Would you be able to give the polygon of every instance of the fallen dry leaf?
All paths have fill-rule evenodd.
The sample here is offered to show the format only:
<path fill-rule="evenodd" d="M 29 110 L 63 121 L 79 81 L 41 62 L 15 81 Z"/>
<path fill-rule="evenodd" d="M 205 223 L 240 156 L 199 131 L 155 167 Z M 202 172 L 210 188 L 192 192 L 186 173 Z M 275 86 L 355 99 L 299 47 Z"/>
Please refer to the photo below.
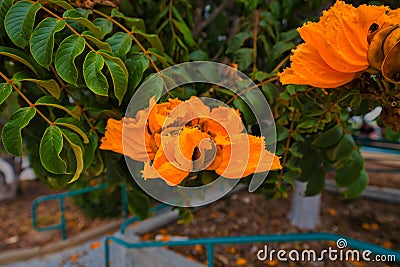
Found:
<path fill-rule="evenodd" d="M 247 260 L 245 258 L 239 257 L 241 258 L 236 259 L 236 264 L 240 266 L 243 266 L 247 264 Z"/>
<path fill-rule="evenodd" d="M 90 245 L 91 250 L 92 249 L 98 249 L 100 246 L 100 242 L 98 241 L 94 242 Z"/>

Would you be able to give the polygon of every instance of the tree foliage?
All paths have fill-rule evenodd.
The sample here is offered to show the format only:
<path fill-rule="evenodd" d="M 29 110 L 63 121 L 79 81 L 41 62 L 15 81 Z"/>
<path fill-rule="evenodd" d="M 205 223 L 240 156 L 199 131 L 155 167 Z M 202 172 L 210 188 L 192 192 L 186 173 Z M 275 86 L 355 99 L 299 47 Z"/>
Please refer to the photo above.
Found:
<path fill-rule="evenodd" d="M 367 180 L 363 159 L 351 136 L 348 119 L 352 114 L 365 112 L 360 94 L 356 87 L 341 91 L 291 85 L 283 87 L 278 83 L 276 74 L 287 62 L 290 52 L 300 40 L 296 28 L 307 19 L 318 17 L 323 0 L 217 1 L 207 4 L 203 1 L 121 1 L 119 8 L 111 2 L 87 2 L 54 0 L 22 1 L 0 0 L 0 103 L 10 106 L 13 111 L 2 131 L 3 144 L 8 153 L 18 156 L 27 155 L 40 180 L 53 188 L 62 188 L 72 183 L 84 185 L 103 182 L 114 184 L 127 182 L 131 209 L 143 217 L 148 216 L 149 198 L 131 179 L 123 158 L 119 155 L 99 149 L 99 141 L 104 133 L 106 121 L 110 117 L 120 119 L 123 115 L 130 98 L 141 83 L 152 74 L 177 63 L 195 60 L 212 60 L 231 64 L 254 80 L 270 104 L 276 120 L 277 130 L 277 154 L 281 156 L 284 170 L 271 173 L 260 190 L 270 197 L 285 197 L 295 179 L 308 181 L 307 194 L 318 194 L 324 188 L 324 177 L 329 165 L 337 170 L 336 182 L 342 188 L 346 197 L 355 197 L 362 192 Z M 201 87 L 195 90 L 188 88 L 174 91 L 172 96 L 185 99 L 193 95 L 207 95 L 223 101 L 239 109 L 248 125 L 257 131 L 248 108 L 229 92 L 208 87 Z"/>

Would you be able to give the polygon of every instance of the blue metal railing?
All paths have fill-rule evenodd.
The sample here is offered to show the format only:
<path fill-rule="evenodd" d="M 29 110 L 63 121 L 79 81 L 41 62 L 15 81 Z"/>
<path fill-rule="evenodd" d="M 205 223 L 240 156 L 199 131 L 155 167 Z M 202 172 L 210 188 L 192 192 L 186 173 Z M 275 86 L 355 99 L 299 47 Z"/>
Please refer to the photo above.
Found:
<path fill-rule="evenodd" d="M 110 267 L 110 241 L 126 248 L 134 249 L 154 247 L 177 246 L 186 246 L 203 245 L 206 247 L 207 257 L 207 262 L 209 267 L 214 267 L 214 246 L 221 244 L 237 244 L 263 242 L 286 242 L 309 241 L 332 241 L 336 242 L 340 239 L 344 238 L 347 242 L 347 247 L 351 247 L 355 249 L 364 250 L 370 250 L 373 254 L 380 255 L 385 255 L 389 257 L 395 257 L 396 262 L 400 262 L 400 252 L 398 251 L 387 249 L 377 245 L 361 241 L 336 234 L 328 233 L 319 232 L 315 233 L 303 233 L 281 234 L 254 236 L 232 236 L 224 237 L 200 238 L 185 240 L 161 242 L 158 241 L 154 242 L 144 242 L 130 243 L 123 239 L 113 236 L 106 237 L 104 245 L 105 251 L 105 266 Z"/>
<path fill-rule="evenodd" d="M 353 137 L 355 141 L 358 146 L 361 146 L 361 150 L 371 152 L 389 154 L 400 155 L 400 143 L 396 142 L 392 142 L 385 140 L 375 140 L 367 138 L 363 138 L 355 136 L 353 136 Z"/>
<path fill-rule="evenodd" d="M 62 235 L 63 240 L 67 239 L 66 225 L 65 210 L 65 203 L 64 201 L 66 197 L 70 197 L 79 195 L 106 188 L 109 186 L 104 183 L 99 185 L 70 191 L 62 193 L 44 196 L 36 198 L 32 203 L 32 222 L 33 226 L 37 231 L 41 231 L 60 230 Z M 37 206 L 41 203 L 47 201 L 51 201 L 54 200 L 59 200 L 60 216 L 60 222 L 61 223 L 43 227 L 38 226 Z M 127 201 L 126 188 L 125 184 L 120 184 L 121 190 L 121 195 L 123 215 L 124 219 L 128 218 L 128 208 Z"/>

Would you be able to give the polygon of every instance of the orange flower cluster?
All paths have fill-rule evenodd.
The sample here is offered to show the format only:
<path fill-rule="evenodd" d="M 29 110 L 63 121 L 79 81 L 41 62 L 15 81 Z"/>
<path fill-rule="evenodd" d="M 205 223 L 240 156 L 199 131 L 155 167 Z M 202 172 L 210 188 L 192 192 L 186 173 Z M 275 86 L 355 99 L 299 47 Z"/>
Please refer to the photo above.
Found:
<path fill-rule="evenodd" d="M 164 103 L 156 104 L 153 97 L 150 101 L 150 107 L 138 112 L 134 118 L 124 118 L 120 120 L 108 119 L 105 136 L 101 140 L 101 149 L 110 150 L 126 155 L 135 160 L 145 162 L 142 178 L 162 178 L 170 185 L 178 185 L 192 172 L 203 170 L 213 170 L 218 174 L 226 178 L 239 178 L 247 176 L 253 173 L 282 168 L 277 156 L 266 150 L 264 139 L 243 132 L 244 128 L 238 111 L 228 107 L 220 107 L 211 109 L 198 98 L 193 97 L 189 100 L 183 101 L 174 98 Z"/>
<path fill-rule="evenodd" d="M 356 8 L 342 1 L 338 0 L 328 11 L 324 11 L 322 16 L 319 22 L 309 22 L 298 29 L 300 35 L 304 42 L 295 49 L 291 58 L 291 67 L 287 68 L 280 74 L 280 81 L 284 84 L 305 84 L 317 87 L 326 88 L 334 88 L 346 84 L 359 76 L 360 74 L 371 66 L 370 47 L 371 38 L 376 31 L 394 24 L 400 24 L 399 10 L 391 10 L 384 6 L 374 6 L 362 5 Z"/>

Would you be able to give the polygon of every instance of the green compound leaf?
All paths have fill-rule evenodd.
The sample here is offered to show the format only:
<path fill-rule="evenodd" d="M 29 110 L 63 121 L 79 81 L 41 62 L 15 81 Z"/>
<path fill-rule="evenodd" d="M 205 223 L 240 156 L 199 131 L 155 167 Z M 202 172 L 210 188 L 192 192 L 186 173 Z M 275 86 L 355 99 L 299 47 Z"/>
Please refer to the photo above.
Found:
<path fill-rule="evenodd" d="M 78 179 L 79 179 L 84 167 L 84 162 L 83 157 L 84 159 L 83 147 L 82 143 L 79 137 L 74 133 L 68 130 L 67 130 L 62 129 L 62 134 L 65 139 L 69 144 L 74 154 L 76 162 L 76 168 L 72 177 L 69 182 L 70 184 Z"/>
<path fill-rule="evenodd" d="M 0 0 L 0 37 L 4 36 L 6 34 L 4 24 L 4 19 L 10 7 L 12 6 L 13 0 Z"/>
<path fill-rule="evenodd" d="M 49 126 L 46 130 L 41 140 L 39 150 L 40 159 L 43 166 L 46 170 L 52 173 L 57 174 L 65 174 L 67 167 L 65 162 L 60 156 L 63 146 L 63 140 L 62 133 L 59 127 L 55 126 Z"/>
<path fill-rule="evenodd" d="M 115 56 L 116 56 L 122 59 L 125 59 L 126 54 L 128 53 L 131 48 L 132 44 L 132 38 L 126 33 L 121 32 L 117 32 L 112 36 L 105 41 L 110 45 Z"/>
<path fill-rule="evenodd" d="M 9 121 L 4 125 L 2 132 L 2 141 L 6 151 L 11 154 L 18 156 L 22 156 L 23 153 L 22 148 L 22 141 L 21 130 L 29 124 L 30 120 L 34 117 L 36 113 L 36 109 L 33 107 L 26 107 L 18 109 L 11 117 Z"/>
<path fill-rule="evenodd" d="M 0 86 L 0 105 L 8 98 L 12 91 L 12 88 L 11 84 L 3 83 L 1 83 Z"/>
<path fill-rule="evenodd" d="M 102 33 L 101 29 L 89 20 L 82 15 L 81 13 L 76 10 L 68 10 L 64 12 L 63 17 L 77 22 L 81 24 L 87 28 L 87 29 L 93 33 L 96 38 L 101 39 L 102 37 Z"/>
<path fill-rule="evenodd" d="M 14 4 L 8 11 L 5 18 L 4 22 L 6 31 L 12 42 L 18 47 L 23 48 L 27 45 L 32 33 L 33 28 L 37 11 L 41 8 L 41 4 L 28 1 L 19 1 Z"/>
<path fill-rule="evenodd" d="M 85 46 L 85 39 L 76 35 L 71 35 L 64 40 L 60 45 L 56 53 L 55 58 L 55 67 L 60 77 L 67 82 L 76 85 L 78 77 L 78 71 L 74 61 L 77 56 L 81 54 L 84 50 Z"/>
<path fill-rule="evenodd" d="M 54 34 L 59 31 L 60 31 L 65 27 L 66 23 L 64 20 L 60 20 L 53 18 L 47 18 L 40 22 L 33 32 L 31 37 L 30 44 L 30 48 L 32 55 L 39 64 L 44 67 L 48 68 L 52 61 L 53 52 L 54 46 Z"/>
<path fill-rule="evenodd" d="M 110 56 L 103 56 L 104 60 L 112 79 L 114 88 L 114 93 L 117 99 L 119 100 L 119 104 L 121 104 L 124 96 L 125 96 L 127 90 L 128 82 L 128 78 L 127 74 L 128 72 L 126 69 L 125 65 L 124 65 L 121 60 L 121 65 L 116 62 L 117 59 L 120 60 L 119 58 L 113 58 L 112 60 Z"/>
<path fill-rule="evenodd" d="M 104 59 L 101 55 L 94 52 L 90 51 L 87 55 L 84 61 L 83 69 L 83 73 L 86 84 L 91 91 L 98 95 L 107 96 L 108 94 L 108 88 L 109 86 L 105 75 L 101 72 L 104 66 Z"/>

